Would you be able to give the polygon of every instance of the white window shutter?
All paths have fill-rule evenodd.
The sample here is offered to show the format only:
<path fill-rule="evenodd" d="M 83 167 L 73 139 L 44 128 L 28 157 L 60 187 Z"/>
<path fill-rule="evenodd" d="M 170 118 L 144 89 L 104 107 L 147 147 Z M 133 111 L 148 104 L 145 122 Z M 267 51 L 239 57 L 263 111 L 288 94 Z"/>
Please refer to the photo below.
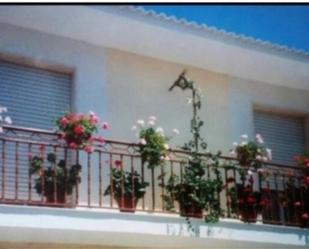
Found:
<path fill-rule="evenodd" d="M 52 129 L 54 126 L 54 120 L 65 111 L 70 110 L 71 98 L 71 75 L 17 64 L 6 62 L 0 59 L 0 104 L 8 108 L 8 115 L 10 115 L 13 121 L 13 125 L 36 128 L 47 129 Z"/>
<path fill-rule="evenodd" d="M 295 117 L 271 113 L 264 112 L 260 111 L 255 111 L 254 114 L 255 132 L 260 133 L 263 137 L 267 145 L 272 151 L 273 157 L 273 161 L 277 163 L 288 164 L 295 164 L 292 157 L 303 153 L 305 148 L 305 140 L 304 123 L 304 119 L 300 117 Z"/>

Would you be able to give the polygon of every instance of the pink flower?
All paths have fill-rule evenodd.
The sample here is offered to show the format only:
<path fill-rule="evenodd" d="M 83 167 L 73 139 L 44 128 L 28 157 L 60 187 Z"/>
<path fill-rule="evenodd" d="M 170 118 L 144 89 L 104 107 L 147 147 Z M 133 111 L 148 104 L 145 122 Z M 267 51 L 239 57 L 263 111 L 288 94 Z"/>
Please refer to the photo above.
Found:
<path fill-rule="evenodd" d="M 91 153 L 95 150 L 90 146 L 86 146 L 84 149 L 84 151 L 88 153 Z"/>
<path fill-rule="evenodd" d="M 98 138 L 94 139 L 100 143 L 104 143 L 105 141 L 103 137 L 96 137 Z"/>
<path fill-rule="evenodd" d="M 102 125 L 102 129 L 106 130 L 109 129 L 109 124 L 107 122 L 103 122 Z"/>
<path fill-rule="evenodd" d="M 84 130 L 81 126 L 77 125 L 79 126 L 75 126 L 73 131 L 74 131 L 75 134 L 78 135 L 82 134 L 84 131 Z"/>
<path fill-rule="evenodd" d="M 98 117 L 94 116 L 91 116 L 89 121 L 91 125 L 96 125 L 98 122 Z"/>
<path fill-rule="evenodd" d="M 69 145 L 70 148 L 72 149 L 76 149 L 77 148 L 77 144 L 73 142 L 72 141 Z"/>
<path fill-rule="evenodd" d="M 67 118 L 66 117 L 62 117 L 60 120 L 60 125 L 63 127 L 67 126 L 67 125 L 69 122 Z"/>
<path fill-rule="evenodd" d="M 294 206 L 296 207 L 300 207 L 301 206 L 301 202 L 294 202 Z"/>
<path fill-rule="evenodd" d="M 308 220 L 309 218 L 309 217 L 308 213 L 303 213 L 301 217 L 303 219 Z"/>

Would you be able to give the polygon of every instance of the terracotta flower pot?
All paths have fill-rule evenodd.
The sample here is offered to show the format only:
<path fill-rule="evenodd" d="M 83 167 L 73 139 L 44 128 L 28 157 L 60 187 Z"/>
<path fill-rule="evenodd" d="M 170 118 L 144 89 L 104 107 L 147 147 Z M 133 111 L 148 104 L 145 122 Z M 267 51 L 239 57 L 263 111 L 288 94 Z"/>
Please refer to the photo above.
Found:
<path fill-rule="evenodd" d="M 125 197 L 115 197 L 115 199 L 118 205 L 120 212 L 129 212 L 133 213 L 135 212 L 138 201 L 138 198 L 134 197 L 135 198 L 131 197 L 123 196 Z"/>
<path fill-rule="evenodd" d="M 180 208 L 180 215 L 184 217 L 198 218 L 202 218 L 203 216 L 203 210 L 197 207 L 195 206 L 197 205 L 191 204 L 190 206 L 186 205 L 185 207 L 183 204 Z"/>
<path fill-rule="evenodd" d="M 63 204 L 66 203 L 65 193 L 63 191 L 59 191 L 58 193 L 57 191 L 57 203 L 54 197 L 54 193 L 47 193 L 45 194 L 46 200 L 49 203 Z"/>
<path fill-rule="evenodd" d="M 257 219 L 257 212 L 254 207 L 240 207 L 239 209 L 239 213 L 241 216 L 241 220 L 248 223 L 256 223 Z"/>

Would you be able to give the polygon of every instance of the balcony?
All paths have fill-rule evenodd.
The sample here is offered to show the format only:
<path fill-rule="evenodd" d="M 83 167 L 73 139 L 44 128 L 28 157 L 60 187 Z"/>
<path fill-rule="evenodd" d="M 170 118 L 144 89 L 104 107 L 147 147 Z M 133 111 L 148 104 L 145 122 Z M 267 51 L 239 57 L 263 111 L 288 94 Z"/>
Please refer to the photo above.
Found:
<path fill-rule="evenodd" d="M 172 212 L 168 210 L 162 197 L 165 192 L 165 185 L 170 174 L 177 173 L 181 180 L 184 169 L 184 161 L 188 156 L 185 151 L 177 150 L 170 150 L 170 160 L 163 166 L 150 170 L 141 161 L 137 144 L 117 141 L 107 140 L 104 144 L 96 143 L 94 151 L 90 153 L 80 150 L 68 148 L 61 144 L 56 134 L 50 131 L 16 127 L 4 127 L 4 133 L 0 134 L 0 205 L 0 209 L 3 214 L 13 212 L 21 214 L 31 212 L 39 214 L 46 210 L 46 212 L 59 215 L 59 223 L 63 216 L 84 217 L 85 212 L 92 212 L 91 216 L 112 219 L 120 218 L 129 222 L 135 219 L 140 219 L 140 228 L 132 228 L 134 233 L 143 233 L 148 225 L 152 229 L 160 231 L 159 224 L 167 222 L 161 229 L 167 230 L 170 235 L 185 229 L 186 223 L 183 219 L 179 220 L 179 208 L 176 203 L 176 209 Z M 250 230 L 262 231 L 266 233 L 277 231 L 281 234 L 287 233 L 298 238 L 294 245 L 308 245 L 308 233 L 306 229 L 289 228 L 286 226 L 304 226 L 298 214 L 298 209 L 304 209 L 303 205 L 298 207 L 298 203 L 304 203 L 308 202 L 301 186 L 301 173 L 296 167 L 271 163 L 265 163 L 263 167 L 268 176 L 265 178 L 261 172 L 252 171 L 250 176 L 254 181 L 254 190 L 267 194 L 268 205 L 261 209 L 257 218 L 257 224 L 245 224 L 239 221 L 242 216 L 237 208 L 233 207 L 230 192 L 231 188 L 238 189 L 244 182 L 238 171 L 239 166 L 234 158 L 226 157 L 221 157 L 220 169 L 225 185 L 219 194 L 222 211 L 220 224 L 216 232 L 226 229 L 240 229 L 244 231 L 240 237 L 250 237 Z M 81 181 L 73 191 L 71 195 L 64 194 L 64 199 L 55 192 L 49 199 L 44 196 L 44 192 L 39 196 L 35 188 L 36 184 L 34 177 L 30 172 L 30 160 L 35 156 L 42 158 L 44 168 L 55 169 L 57 163 L 50 163 L 47 159 L 49 153 L 54 153 L 56 161 L 64 160 L 70 164 L 82 164 L 81 175 Z M 121 161 L 124 169 L 132 172 L 136 170 L 141 176 L 142 180 L 150 183 L 143 198 L 139 200 L 136 210 L 136 214 L 124 213 L 119 213 L 117 203 L 111 195 L 103 196 L 106 187 L 113 181 L 110 174 L 115 160 Z M 209 234 L 204 226 L 216 229 L 216 225 L 205 225 L 202 220 L 192 218 L 192 224 L 198 228 L 199 233 Z M 133 225 L 119 222 L 119 229 L 130 229 L 126 226 Z M 210 168 L 206 172 L 206 177 L 214 177 Z M 55 189 L 57 190 L 57 178 L 52 175 Z M 149 225 L 153 220 L 157 227 Z M 285 237 L 277 239 L 284 243 Z M 45 185 L 44 180 L 40 180 L 40 184 Z M 269 235 L 269 243 L 274 239 Z M 93 219 L 90 224 L 95 226 Z M 204 160 L 208 160 L 206 154 Z M 243 240 L 239 238 L 235 240 Z"/>

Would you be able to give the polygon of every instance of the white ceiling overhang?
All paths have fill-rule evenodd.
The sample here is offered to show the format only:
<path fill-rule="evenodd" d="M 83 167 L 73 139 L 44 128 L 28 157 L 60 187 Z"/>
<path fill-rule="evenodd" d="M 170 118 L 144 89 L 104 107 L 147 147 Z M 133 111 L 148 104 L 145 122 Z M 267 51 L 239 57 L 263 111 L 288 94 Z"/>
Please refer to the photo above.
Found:
<path fill-rule="evenodd" d="M 226 40 L 208 35 L 201 35 L 191 31 L 188 27 L 180 28 L 158 21 L 150 20 L 147 16 L 133 12 L 125 8 L 119 11 L 120 7 L 104 6 L 99 7 L 93 6 L 67 6 L 63 5 L 57 6 L 53 5 L 49 6 L 32 6 L 2 5 L 0 9 L 0 22 L 18 26 L 69 38 L 86 42 L 93 45 L 109 47 L 139 54 L 155 58 L 192 66 L 242 78 L 246 78 L 278 85 L 301 89 L 309 90 L 309 57 L 306 53 L 301 59 L 293 53 L 286 52 L 283 57 L 277 53 L 272 53 L 261 45 L 259 49 L 251 48 L 240 43 L 232 42 L 233 36 L 229 41 L 228 34 Z"/>

